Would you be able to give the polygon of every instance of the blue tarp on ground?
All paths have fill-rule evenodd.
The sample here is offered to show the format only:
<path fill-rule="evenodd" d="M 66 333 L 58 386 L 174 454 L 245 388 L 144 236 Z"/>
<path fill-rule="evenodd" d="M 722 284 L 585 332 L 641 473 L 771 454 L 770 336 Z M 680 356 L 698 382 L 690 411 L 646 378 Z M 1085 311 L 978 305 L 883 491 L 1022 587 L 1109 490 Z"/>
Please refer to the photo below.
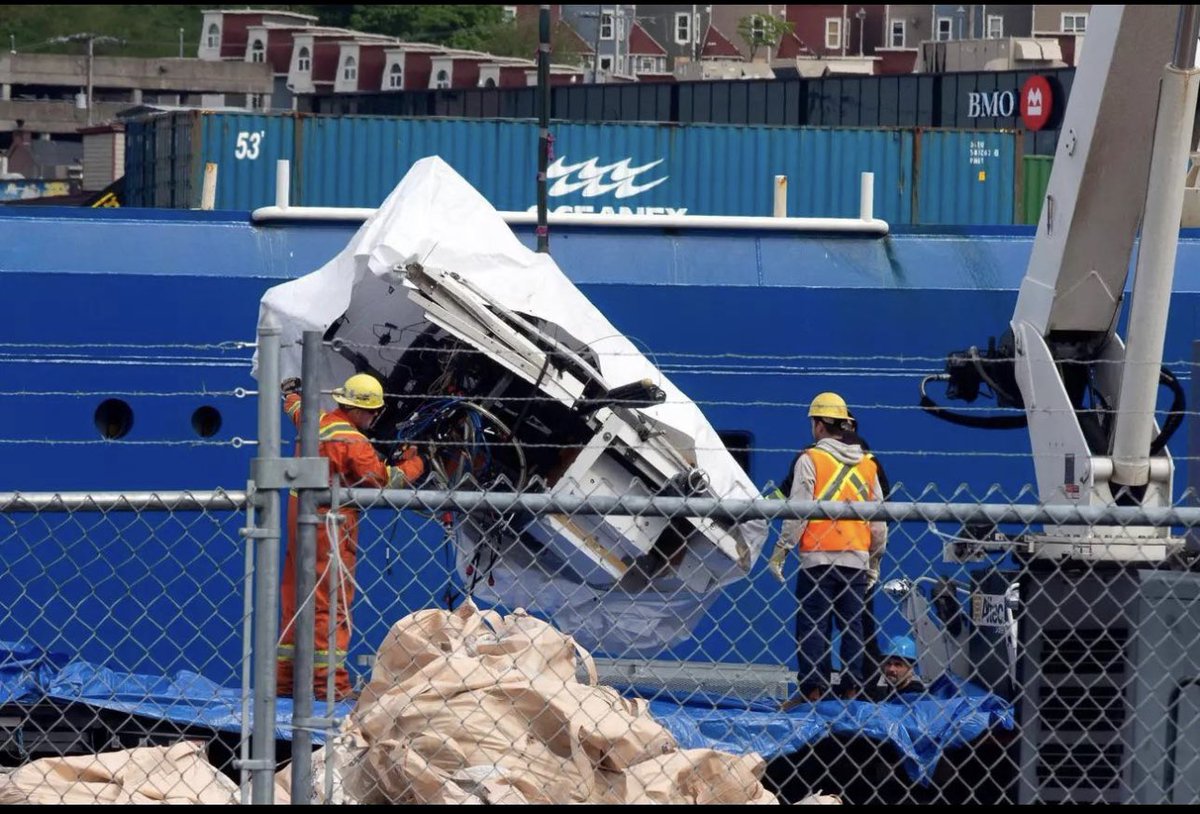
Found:
<path fill-rule="evenodd" d="M 651 715 L 670 731 L 682 748 L 712 748 L 737 754 L 755 751 L 768 760 L 797 751 L 829 735 L 859 735 L 893 744 L 904 756 L 904 766 L 911 779 L 927 784 L 944 750 L 970 742 L 992 728 L 1013 729 L 1016 723 L 1010 704 L 964 681 L 946 676 L 935 682 L 926 693 L 887 703 L 824 701 L 781 713 L 774 702 L 697 694 L 680 695 L 641 688 L 628 688 L 625 693 L 648 698 Z M 198 674 L 181 672 L 170 678 L 124 673 L 77 661 L 27 645 L 0 641 L 0 703 L 31 703 L 46 699 L 86 703 L 92 706 L 190 726 L 240 733 L 242 722 L 241 690 L 219 686 Z M 291 740 L 292 699 L 277 699 L 276 732 L 279 739 Z M 354 704 L 348 701 L 337 705 L 337 718 L 348 715 Z M 316 715 L 324 714 L 325 702 L 317 702 Z"/>
<path fill-rule="evenodd" d="M 229 732 L 240 732 L 242 727 L 242 701 L 240 688 L 223 687 L 195 673 L 181 671 L 169 678 L 119 672 L 80 661 L 71 661 L 60 654 L 47 653 L 31 646 L 0 641 L 0 702 L 32 703 L 45 699 L 86 703 L 94 707 L 168 721 L 178 725 L 200 727 Z M 276 704 L 276 738 L 291 740 L 292 699 L 278 698 Z M 336 717 L 345 717 L 353 708 L 353 701 L 336 704 Z M 317 716 L 325 715 L 326 703 L 318 700 L 313 710 Z M 322 733 L 313 733 L 314 743 L 323 741 Z"/>
<path fill-rule="evenodd" d="M 928 785 L 944 750 L 969 743 L 993 728 L 1009 730 L 1016 728 L 1012 706 L 1000 698 L 956 677 L 944 676 L 933 683 L 926 693 L 903 696 L 897 700 L 883 703 L 829 700 L 814 704 L 804 704 L 786 713 L 779 712 L 775 703 L 691 695 L 677 698 L 660 692 L 636 692 L 650 700 L 650 714 L 671 731 L 681 748 L 713 748 L 738 754 L 755 751 L 768 760 L 798 751 L 829 735 L 859 735 L 893 744 L 904 757 L 903 766 L 911 779 Z"/>

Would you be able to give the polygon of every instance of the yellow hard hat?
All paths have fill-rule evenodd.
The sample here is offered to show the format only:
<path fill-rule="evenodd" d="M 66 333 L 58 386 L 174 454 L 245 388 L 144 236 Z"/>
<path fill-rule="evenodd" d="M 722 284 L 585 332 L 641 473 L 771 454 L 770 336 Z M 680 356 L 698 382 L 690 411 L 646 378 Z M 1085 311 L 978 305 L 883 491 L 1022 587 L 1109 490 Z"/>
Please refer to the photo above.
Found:
<path fill-rule="evenodd" d="M 849 420 L 849 412 L 845 400 L 835 393 L 825 392 L 817 395 L 811 403 L 808 414 L 810 418 L 823 418 L 837 420 Z"/>
<path fill-rule="evenodd" d="M 369 410 L 379 409 L 384 406 L 382 386 L 376 378 L 368 374 L 357 374 L 348 378 L 343 386 L 332 391 L 333 400 L 341 405 Z"/>

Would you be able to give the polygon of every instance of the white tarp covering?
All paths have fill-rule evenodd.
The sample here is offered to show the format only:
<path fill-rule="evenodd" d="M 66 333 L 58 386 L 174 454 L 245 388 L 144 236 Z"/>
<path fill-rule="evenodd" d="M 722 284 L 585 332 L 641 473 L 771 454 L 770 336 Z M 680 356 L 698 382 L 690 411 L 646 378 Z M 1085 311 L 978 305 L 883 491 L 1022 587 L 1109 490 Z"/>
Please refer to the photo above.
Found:
<path fill-rule="evenodd" d="M 697 466 L 707 474 L 712 495 L 752 499 L 759 491 L 729 453 L 699 408 L 660 373 L 640 351 L 600 313 L 561 271 L 550 256 L 526 249 L 486 200 L 439 157 L 420 159 L 342 252 L 317 271 L 269 290 L 261 301 L 260 320 L 271 314 L 282 328 L 283 353 L 281 376 L 300 374 L 300 337 L 304 330 L 325 330 L 345 315 L 336 337 L 361 349 L 378 369 L 391 370 L 400 354 L 426 325 L 423 308 L 411 301 L 403 267 L 415 262 L 427 269 L 455 272 L 502 307 L 556 324 L 596 353 L 598 368 L 609 387 L 650 378 L 667 394 L 664 402 L 640 411 L 694 441 Z M 766 536 L 766 523 L 755 521 L 734 526 L 741 561 L 711 564 L 723 556 L 714 550 L 699 553 L 717 576 L 714 586 L 702 591 L 691 590 L 679 580 L 666 579 L 632 590 L 630 585 L 605 590 L 578 584 L 539 570 L 534 556 L 504 558 L 493 571 L 494 586 L 480 585 L 475 597 L 541 612 L 587 647 L 627 653 L 652 651 L 684 638 L 720 586 L 744 577 L 759 554 Z M 322 384 L 326 391 L 355 372 L 352 363 L 331 351 L 323 355 Z M 459 569 L 463 573 L 470 541 L 460 541 Z M 382 333 L 389 334 L 386 347 L 379 346 Z"/>

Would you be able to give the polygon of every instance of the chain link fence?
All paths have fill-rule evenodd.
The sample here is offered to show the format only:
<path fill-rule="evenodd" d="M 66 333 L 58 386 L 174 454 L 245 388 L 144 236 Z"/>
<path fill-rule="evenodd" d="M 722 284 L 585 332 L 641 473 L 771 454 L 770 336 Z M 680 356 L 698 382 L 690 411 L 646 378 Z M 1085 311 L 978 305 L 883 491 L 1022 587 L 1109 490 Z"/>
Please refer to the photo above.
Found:
<path fill-rule="evenodd" d="M 237 790 L 235 762 L 248 735 L 237 728 L 214 731 L 211 723 L 221 715 L 238 722 L 250 697 L 242 676 L 251 606 L 243 584 L 253 575 L 240 529 L 245 526 L 246 491 L 0 494 L 2 569 L 0 585 L 0 763 L 13 783 L 4 790 L 12 797 L 38 802 L 136 802 L 159 798 L 222 801 Z M 140 750 L 162 766 L 149 772 L 93 756 L 130 749 Z M 112 786 L 100 794 L 101 777 L 112 779 Z M 46 781 L 46 775 L 65 779 L 60 787 Z"/>
<path fill-rule="evenodd" d="M 425 802 L 675 802 L 1018 803 L 1072 801 L 1194 803 L 1200 800 L 1200 578 L 1188 540 L 1200 518 L 1191 496 L 1161 508 L 1044 506 L 1029 494 L 892 486 L 885 500 L 782 500 L 766 482 L 758 495 L 712 497 L 704 481 L 661 482 L 596 462 L 590 478 L 566 472 L 590 452 L 589 442 L 550 444 L 551 454 L 518 449 L 503 412 L 443 403 L 436 428 L 376 441 L 382 466 L 420 459 L 420 477 L 362 488 L 345 484 L 347 470 L 318 398 L 332 391 L 312 353 L 302 362 L 296 456 L 282 451 L 279 335 L 260 335 L 258 438 L 245 491 L 0 494 L 4 567 L 0 604 L 4 706 L 0 711 L 0 798 L 7 801 L 420 803 Z M 886 530 L 886 545 L 856 567 L 788 554 L 779 580 L 767 564 L 786 520 Z M 564 467 L 512 479 L 487 476 L 492 460 L 560 456 Z M 1049 533 L 1071 541 L 1071 556 L 1052 559 Z"/>

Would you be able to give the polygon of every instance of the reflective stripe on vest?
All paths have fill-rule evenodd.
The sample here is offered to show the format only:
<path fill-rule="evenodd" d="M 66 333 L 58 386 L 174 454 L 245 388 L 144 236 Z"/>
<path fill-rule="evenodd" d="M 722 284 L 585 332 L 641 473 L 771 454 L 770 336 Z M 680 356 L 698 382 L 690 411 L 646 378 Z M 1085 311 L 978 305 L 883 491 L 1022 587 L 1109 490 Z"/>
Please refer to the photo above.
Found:
<path fill-rule="evenodd" d="M 806 451 L 813 462 L 815 470 L 814 496 L 816 500 L 825 501 L 861 502 L 874 499 L 872 485 L 876 477 L 876 465 L 871 458 L 865 457 L 853 467 L 844 464 L 827 451 L 814 447 Z M 857 551 L 868 552 L 870 548 L 870 529 L 868 521 L 815 519 L 808 522 L 801 537 L 800 548 L 802 552 L 829 551 Z"/>
<path fill-rule="evenodd" d="M 280 644 L 277 651 L 277 661 L 288 662 L 295 660 L 295 646 L 288 644 Z M 328 666 L 329 658 L 329 651 L 324 649 L 315 649 L 314 654 L 314 667 Z M 345 663 L 347 651 L 338 649 L 333 664 L 334 668 L 341 668 Z"/>
<path fill-rule="evenodd" d="M 335 420 L 321 426 L 319 430 L 319 441 L 325 441 L 343 438 L 366 438 L 353 425 L 346 421 Z"/>

